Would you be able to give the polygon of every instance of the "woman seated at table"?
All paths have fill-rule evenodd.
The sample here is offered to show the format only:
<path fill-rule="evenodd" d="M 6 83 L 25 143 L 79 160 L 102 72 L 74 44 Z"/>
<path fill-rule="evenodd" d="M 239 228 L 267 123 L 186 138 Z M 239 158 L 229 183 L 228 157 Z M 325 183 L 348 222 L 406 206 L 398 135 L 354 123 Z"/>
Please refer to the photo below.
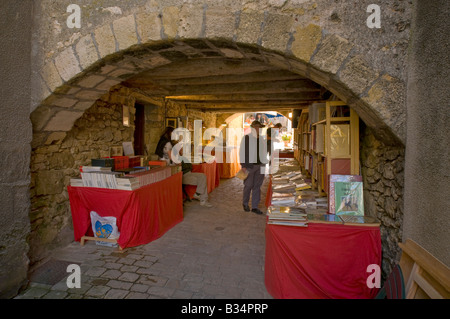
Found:
<path fill-rule="evenodd" d="M 190 160 L 183 156 L 183 148 L 182 143 L 177 142 L 173 142 L 174 144 L 171 153 L 172 153 L 171 157 L 174 162 L 182 164 L 182 173 L 183 171 L 182 184 L 185 185 L 193 185 L 197 186 L 196 192 L 192 198 L 200 200 L 200 206 L 211 207 L 213 206 L 208 201 L 207 178 L 205 174 L 200 172 L 192 172 L 192 164 Z"/>
<path fill-rule="evenodd" d="M 171 135 L 175 128 L 168 126 L 165 130 L 163 134 L 161 136 L 156 148 L 155 152 L 156 156 L 157 154 L 160 160 L 166 161 L 168 165 L 172 164 L 171 156 L 172 144 L 171 139 Z"/>

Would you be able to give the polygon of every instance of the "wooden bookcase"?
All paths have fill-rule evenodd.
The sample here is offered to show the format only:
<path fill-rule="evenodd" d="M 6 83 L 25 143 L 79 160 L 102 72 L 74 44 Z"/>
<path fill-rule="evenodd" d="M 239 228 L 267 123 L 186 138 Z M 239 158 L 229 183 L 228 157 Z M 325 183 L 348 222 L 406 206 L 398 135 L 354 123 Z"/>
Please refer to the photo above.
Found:
<path fill-rule="evenodd" d="M 311 185 L 313 189 L 317 189 L 320 195 L 326 196 L 328 192 L 328 176 L 332 174 L 359 175 L 359 118 L 355 111 L 342 101 L 329 101 L 308 110 L 303 110 L 299 118 L 299 123 L 297 129 L 298 138 L 297 153 L 297 158 L 302 168 L 302 172 L 311 177 Z"/>

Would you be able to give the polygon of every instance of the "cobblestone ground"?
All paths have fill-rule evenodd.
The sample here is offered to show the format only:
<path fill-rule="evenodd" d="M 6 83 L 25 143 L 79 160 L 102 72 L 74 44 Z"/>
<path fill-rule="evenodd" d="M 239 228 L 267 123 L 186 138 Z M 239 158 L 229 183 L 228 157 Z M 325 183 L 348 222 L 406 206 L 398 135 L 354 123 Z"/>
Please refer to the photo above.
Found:
<path fill-rule="evenodd" d="M 120 253 L 117 248 L 99 246 L 89 240 L 83 247 L 77 241 L 52 254 L 51 259 L 59 261 L 67 261 L 81 265 L 81 288 L 68 288 L 66 282 L 68 274 L 54 285 L 40 282 L 30 282 L 29 286 L 17 298 L 57 299 L 74 298 L 139 299 L 165 298 L 174 299 L 226 298 L 241 299 L 262 299 L 271 298 L 264 285 L 265 225 L 266 216 L 243 211 L 241 202 L 243 185 L 241 180 L 235 178 L 221 180 L 221 185 L 210 194 L 210 201 L 214 204 L 214 208 L 203 208 L 198 201 L 186 202 L 184 206 L 184 220 L 159 239 L 148 244 L 127 249 Z M 265 211 L 264 203 L 267 186 L 267 179 L 262 188 L 261 210 Z"/>

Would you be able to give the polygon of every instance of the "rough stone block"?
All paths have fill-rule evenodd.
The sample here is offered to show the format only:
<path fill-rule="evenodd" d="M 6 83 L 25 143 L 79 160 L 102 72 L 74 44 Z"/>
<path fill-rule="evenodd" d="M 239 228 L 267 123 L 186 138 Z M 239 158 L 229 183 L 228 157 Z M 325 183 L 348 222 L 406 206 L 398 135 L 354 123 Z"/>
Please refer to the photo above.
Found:
<path fill-rule="evenodd" d="M 166 7 L 163 9 L 162 18 L 164 30 L 165 35 L 169 38 L 175 38 L 177 34 L 179 19 L 180 8 L 172 6 L 170 7 Z"/>
<path fill-rule="evenodd" d="M 239 58 L 244 58 L 244 56 L 239 51 L 227 48 L 220 48 L 222 49 L 218 49 L 228 58 L 234 58 L 232 59 Z"/>
<path fill-rule="evenodd" d="M 50 97 L 51 93 L 48 87 L 45 82 L 41 76 L 41 75 L 34 73 L 32 73 L 31 78 L 31 105 L 30 110 L 31 112 L 35 110 L 43 100 L 45 100 L 49 95 Z"/>
<path fill-rule="evenodd" d="M 157 12 L 144 12 L 136 14 L 137 31 L 141 39 L 141 43 L 145 43 L 149 41 L 154 41 L 161 40 L 161 21 L 159 17 Z"/>
<path fill-rule="evenodd" d="M 240 13 L 240 20 L 239 25 L 236 31 L 237 41 L 238 42 L 253 44 L 257 43 L 261 33 L 261 25 L 264 20 L 264 13 L 262 12 L 252 11 L 244 11 Z"/>
<path fill-rule="evenodd" d="M 309 62 L 316 48 L 320 41 L 322 36 L 322 30 L 318 25 L 310 24 L 306 27 L 298 26 L 295 31 L 294 38 L 291 48 L 292 53 L 298 58 L 306 62 Z"/>
<path fill-rule="evenodd" d="M 392 130 L 397 137 L 403 143 L 405 142 L 406 110 L 405 92 L 406 90 L 405 85 L 401 80 L 394 78 L 387 74 L 385 74 L 371 87 L 366 96 L 361 99 L 372 106 L 374 110 L 381 118 Z"/>
<path fill-rule="evenodd" d="M 44 130 L 47 131 L 68 131 L 72 128 L 75 121 L 83 115 L 83 112 L 61 111 L 60 111 L 49 121 Z"/>
<path fill-rule="evenodd" d="M 94 31 L 95 39 L 95 40 L 97 44 L 99 53 L 102 58 L 106 56 L 115 52 L 116 50 L 116 44 L 115 40 L 114 35 L 109 24 L 107 24 L 103 26 L 98 28 Z"/>
<path fill-rule="evenodd" d="M 36 195 L 45 195 L 58 194 L 62 192 L 64 188 L 64 170 L 53 170 L 51 171 L 40 171 L 36 173 Z"/>
<path fill-rule="evenodd" d="M 269 14 L 266 18 L 264 24 L 264 28 L 263 33 L 261 38 L 261 42 L 262 46 L 269 49 L 276 50 L 281 52 L 285 52 L 290 37 L 289 33 L 292 27 L 293 22 L 293 18 L 289 16 L 285 15 L 273 14 Z"/>
<path fill-rule="evenodd" d="M 85 88 L 93 88 L 98 84 L 104 80 L 105 80 L 105 77 L 99 75 L 95 75 L 95 74 L 85 78 L 78 82 L 78 85 Z"/>
<path fill-rule="evenodd" d="M 226 8 L 222 7 L 212 7 L 206 9 L 205 34 L 206 38 L 233 38 L 235 26 L 235 13 Z"/>
<path fill-rule="evenodd" d="M 95 47 L 94 42 L 91 35 L 90 34 L 81 38 L 77 44 L 76 43 L 75 49 L 79 58 L 81 67 L 84 69 L 88 68 L 91 65 L 96 62 L 99 58 L 97 51 Z"/>
<path fill-rule="evenodd" d="M 86 90 L 81 90 L 80 92 L 76 94 L 76 98 L 84 100 L 95 100 L 101 97 L 105 92 L 101 91 L 100 91 L 85 89 Z"/>
<path fill-rule="evenodd" d="M 41 106 L 37 108 L 36 109 L 36 110 L 32 112 L 30 116 L 33 128 L 34 131 L 38 131 L 42 130 L 45 125 L 48 121 L 55 113 L 55 109 L 48 106 Z"/>
<path fill-rule="evenodd" d="M 73 108 L 77 110 L 84 111 L 91 107 L 92 106 L 94 102 L 88 101 L 81 101 L 83 102 L 78 102 Z"/>
<path fill-rule="evenodd" d="M 128 15 L 130 16 L 123 17 L 113 22 L 114 33 L 119 47 L 119 51 L 125 49 L 133 45 L 138 43 L 138 40 L 136 32 L 136 27 L 135 22 L 134 15 Z"/>
<path fill-rule="evenodd" d="M 60 144 L 67 134 L 66 132 L 52 132 L 47 138 L 45 142 L 45 145 L 58 144 Z"/>
<path fill-rule="evenodd" d="M 312 57 L 311 63 L 319 69 L 328 72 L 335 74 L 339 69 L 342 64 L 350 52 L 353 45 L 348 41 L 340 36 L 334 35 L 327 35 L 323 40 L 316 54 Z"/>
<path fill-rule="evenodd" d="M 185 4 L 181 9 L 179 14 L 180 22 L 178 31 L 178 35 L 182 38 L 197 38 L 201 36 L 203 24 L 203 12 L 204 10 L 202 5 L 197 5 Z"/>
<path fill-rule="evenodd" d="M 78 100 L 65 97 L 60 97 L 62 98 L 55 99 L 52 104 L 56 106 L 62 107 L 69 108 L 76 104 L 78 101 Z"/>
<path fill-rule="evenodd" d="M 61 77 L 64 81 L 68 81 L 82 71 L 81 69 L 73 50 L 71 46 L 60 53 L 55 59 L 55 65 Z"/>
<path fill-rule="evenodd" d="M 365 62 L 363 58 L 359 56 L 355 56 L 350 59 L 341 70 L 338 75 L 341 81 L 347 85 L 353 92 L 359 95 L 374 81 L 379 77 L 379 73 L 370 68 Z"/>
<path fill-rule="evenodd" d="M 120 83 L 122 81 L 110 79 L 103 82 L 97 86 L 96 87 L 97 90 L 102 90 L 100 91 L 108 90 L 112 87 Z"/>
<path fill-rule="evenodd" d="M 56 88 L 63 84 L 63 82 L 55 66 L 52 62 L 48 62 L 50 63 L 45 64 L 41 72 L 41 75 L 50 90 L 54 91 Z"/>

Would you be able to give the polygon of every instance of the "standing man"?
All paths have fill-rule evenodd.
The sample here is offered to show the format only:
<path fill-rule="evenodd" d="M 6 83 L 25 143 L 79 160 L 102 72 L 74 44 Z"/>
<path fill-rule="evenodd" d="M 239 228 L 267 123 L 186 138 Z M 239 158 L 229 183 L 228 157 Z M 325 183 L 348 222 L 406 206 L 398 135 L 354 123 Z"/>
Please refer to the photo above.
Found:
<path fill-rule="evenodd" d="M 267 154 L 267 143 L 264 139 L 264 137 L 260 137 L 260 129 L 265 128 L 260 122 L 255 120 L 251 125 L 251 133 L 244 136 L 241 142 L 240 149 L 240 162 L 242 169 L 248 172 L 248 177 L 244 180 L 243 203 L 243 207 L 245 211 L 250 211 L 249 202 L 251 195 L 252 199 L 251 212 L 258 214 L 263 214 L 263 212 L 258 208 L 260 200 L 261 186 L 264 180 L 264 173 Z"/>

